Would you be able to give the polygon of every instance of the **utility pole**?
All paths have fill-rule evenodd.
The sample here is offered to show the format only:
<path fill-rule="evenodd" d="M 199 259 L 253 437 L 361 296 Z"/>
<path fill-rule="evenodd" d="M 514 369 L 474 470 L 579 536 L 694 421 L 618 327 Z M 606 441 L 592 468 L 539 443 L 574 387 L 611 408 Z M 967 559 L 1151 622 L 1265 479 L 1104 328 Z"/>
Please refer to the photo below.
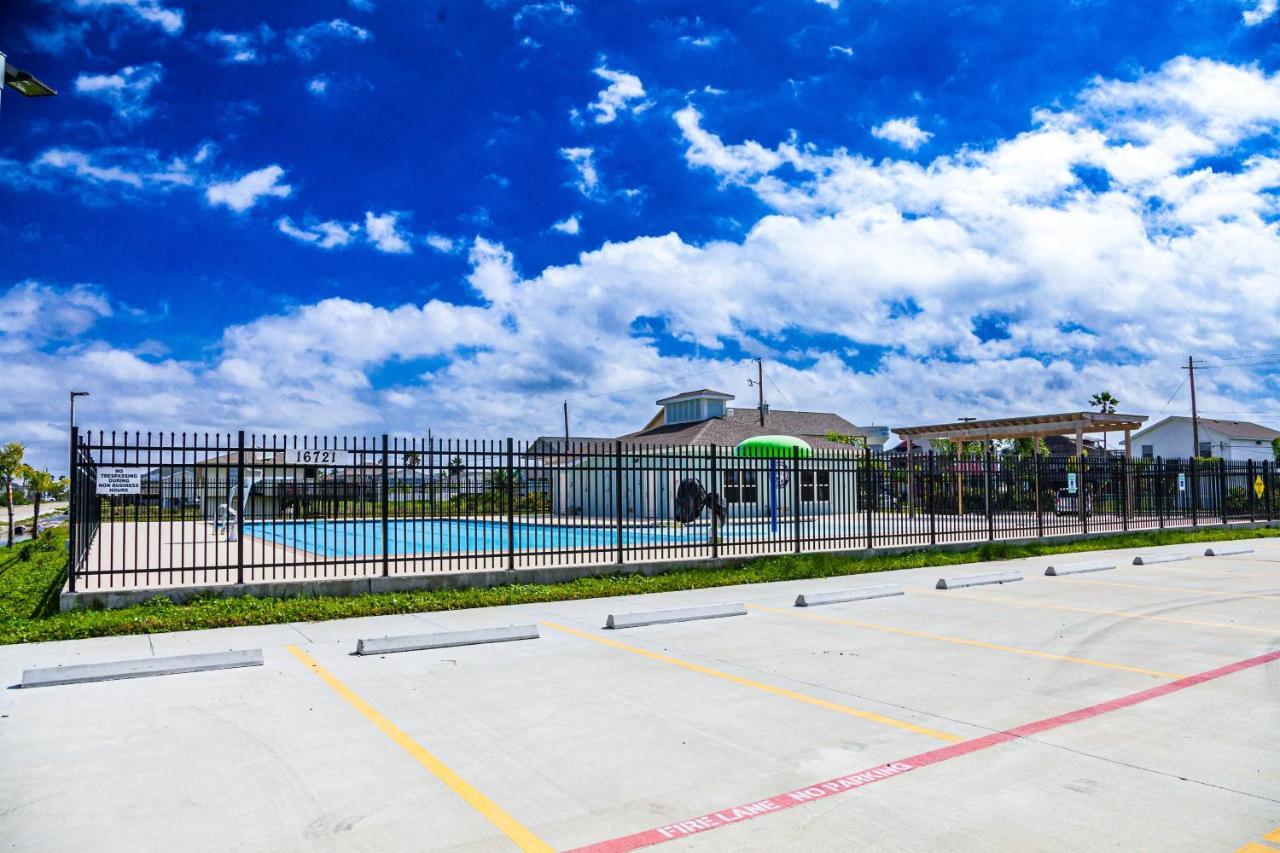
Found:
<path fill-rule="evenodd" d="M 762 428 L 765 424 L 765 406 L 763 386 L 763 375 L 762 358 L 756 358 L 758 371 L 757 378 L 759 423 Z"/>
<path fill-rule="evenodd" d="M 566 449 L 570 439 L 569 413 L 567 400 L 563 400 L 564 434 Z"/>
<path fill-rule="evenodd" d="M 1193 437 L 1193 458 L 1200 456 L 1200 448 L 1198 426 L 1198 413 L 1196 399 L 1194 364 L 1194 357 L 1188 356 L 1188 364 L 1186 368 L 1189 372 Z"/>

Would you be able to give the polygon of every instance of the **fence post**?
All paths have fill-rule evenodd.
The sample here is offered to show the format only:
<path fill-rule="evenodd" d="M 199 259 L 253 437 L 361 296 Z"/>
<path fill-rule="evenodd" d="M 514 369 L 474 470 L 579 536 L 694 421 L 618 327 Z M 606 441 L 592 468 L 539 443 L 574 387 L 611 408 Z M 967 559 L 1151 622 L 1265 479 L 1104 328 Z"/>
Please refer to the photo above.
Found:
<path fill-rule="evenodd" d="M 244 430 L 238 431 L 237 474 L 236 488 L 237 494 L 236 504 L 237 508 L 237 584 L 244 584 L 243 549 L 243 530 L 246 507 L 244 483 L 244 461 L 245 449 Z"/>
<path fill-rule="evenodd" d="M 1249 510 L 1249 519 L 1252 524 L 1256 519 L 1256 514 L 1255 495 L 1253 487 L 1255 472 L 1253 459 L 1248 459 L 1246 467 L 1246 482 L 1245 484 Z"/>
<path fill-rule="evenodd" d="M 381 518 L 382 540 L 382 573 L 385 578 L 389 573 L 389 458 L 388 435 L 384 433 L 381 437 L 382 458 L 381 463 Z"/>
<path fill-rule="evenodd" d="M 1187 478 L 1187 486 L 1190 490 L 1190 507 L 1192 507 L 1192 524 L 1193 528 L 1198 528 L 1199 524 L 1199 474 L 1197 474 L 1196 457 L 1192 456 L 1188 461 Z"/>
<path fill-rule="evenodd" d="M 792 487 L 793 521 L 793 536 L 794 552 L 798 554 L 801 552 L 801 538 L 800 529 L 801 525 L 800 506 L 801 491 L 799 477 L 799 446 L 792 448 L 792 469 L 791 473 Z M 815 474 L 814 485 L 814 496 L 816 501 L 817 482 Z"/>
<path fill-rule="evenodd" d="M 1275 463 L 1268 463 L 1264 462 L 1264 488 L 1266 519 L 1269 524 L 1273 519 L 1273 497 L 1275 485 Z"/>
<path fill-rule="evenodd" d="M 1083 452 L 1076 456 L 1078 473 L 1077 484 L 1077 497 L 1078 511 L 1082 528 L 1082 535 L 1088 533 L 1088 513 L 1091 502 L 1088 490 L 1088 480 L 1086 470 L 1086 456 Z"/>
<path fill-rule="evenodd" d="M 1218 467 L 1218 486 L 1220 506 L 1220 513 L 1221 521 L 1224 525 L 1228 523 L 1227 498 L 1228 491 L 1227 488 L 1226 459 L 1220 459 Z"/>
<path fill-rule="evenodd" d="M 506 440 L 506 484 L 507 492 L 506 511 L 507 517 L 506 521 L 508 546 L 507 551 L 507 571 L 515 571 L 514 512 L 515 482 L 513 438 L 509 436 Z"/>
<path fill-rule="evenodd" d="M 992 477 L 993 453 L 988 448 L 985 452 L 984 469 L 984 504 L 986 512 L 988 539 L 990 541 L 994 540 L 994 521 L 992 493 Z"/>
<path fill-rule="evenodd" d="M 1044 537 L 1043 514 L 1041 487 L 1041 459 L 1039 451 L 1040 438 L 1033 435 L 1033 455 L 1034 475 L 1033 480 L 1035 496 L 1034 502 L 1036 517 L 1037 537 Z"/>
<path fill-rule="evenodd" d="M 929 513 L 929 532 L 931 545 L 936 545 L 936 523 L 934 499 L 935 493 L 935 483 L 934 452 L 930 449 L 927 456 L 928 488 L 927 496 Z"/>
<path fill-rule="evenodd" d="M 1164 482 L 1165 466 L 1162 458 L 1157 458 L 1155 462 L 1156 474 L 1156 504 L 1158 519 L 1158 527 L 1164 529 L 1164 498 L 1165 486 Z M 1195 517 L 1193 512 L 1193 524 Z"/>
<path fill-rule="evenodd" d="M 717 446 L 713 443 L 710 447 L 710 490 L 716 499 L 711 511 L 711 539 L 712 551 L 711 555 L 713 560 L 719 558 L 719 528 L 718 515 L 720 495 L 719 488 L 719 480 L 717 466 Z"/>
<path fill-rule="evenodd" d="M 615 443 L 614 474 L 615 529 L 617 540 L 616 562 L 620 565 L 624 562 L 623 533 L 622 491 L 622 442 L 618 439 Z"/>
<path fill-rule="evenodd" d="M 875 486 L 872 479 L 871 452 L 867 446 L 864 451 L 864 478 L 866 485 L 866 546 L 868 550 L 873 549 L 873 533 L 872 529 L 873 517 L 872 513 L 874 504 L 877 498 L 875 491 Z"/>
<path fill-rule="evenodd" d="M 80 502 L 77 498 L 79 487 L 79 481 L 77 465 L 78 427 L 73 425 L 70 434 L 69 482 L 68 507 L 68 588 L 71 593 L 76 591 L 77 547 L 77 525 L 79 524 Z"/>
<path fill-rule="evenodd" d="M 1123 500 L 1121 507 L 1122 511 L 1123 529 L 1128 532 L 1130 525 L 1130 520 L 1129 503 L 1131 499 L 1130 493 L 1131 489 L 1129 477 L 1130 477 L 1130 460 L 1124 458 L 1121 462 L 1122 473 L 1121 484 L 1121 491 Z"/>

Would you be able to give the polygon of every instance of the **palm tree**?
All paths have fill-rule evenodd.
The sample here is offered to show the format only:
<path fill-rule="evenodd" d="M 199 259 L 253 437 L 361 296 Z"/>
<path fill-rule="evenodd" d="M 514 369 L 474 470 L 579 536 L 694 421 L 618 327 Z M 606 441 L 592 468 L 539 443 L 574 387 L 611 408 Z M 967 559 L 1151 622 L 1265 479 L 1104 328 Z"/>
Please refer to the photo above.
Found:
<path fill-rule="evenodd" d="M 23 472 L 23 477 L 27 491 L 33 499 L 34 507 L 32 530 L 33 539 L 39 535 L 39 521 L 40 509 L 43 495 L 56 490 L 57 480 L 47 471 L 41 471 L 25 465 Z"/>
<path fill-rule="evenodd" d="M 1090 405 L 1098 407 L 1099 412 L 1103 414 L 1114 414 L 1120 401 L 1116 398 L 1108 391 L 1102 391 L 1092 396 L 1089 402 Z M 1107 448 L 1107 433 L 1104 429 L 1104 454 Z"/>
<path fill-rule="evenodd" d="M 24 446 L 17 442 L 11 442 L 0 449 L 0 476 L 4 481 L 6 492 L 6 503 L 8 514 L 8 542 L 12 544 L 14 535 L 13 502 L 13 481 L 22 472 L 23 466 L 22 460 L 25 452 Z"/>

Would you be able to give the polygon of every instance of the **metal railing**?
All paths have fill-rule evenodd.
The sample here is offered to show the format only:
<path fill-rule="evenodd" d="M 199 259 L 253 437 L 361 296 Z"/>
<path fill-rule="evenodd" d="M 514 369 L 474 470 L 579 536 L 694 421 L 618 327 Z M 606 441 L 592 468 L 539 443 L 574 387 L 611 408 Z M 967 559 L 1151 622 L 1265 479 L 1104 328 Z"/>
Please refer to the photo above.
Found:
<path fill-rule="evenodd" d="M 729 447 L 668 447 L 613 441 L 426 440 L 412 437 L 332 437 L 199 433 L 73 433 L 70 590 L 376 576 L 849 550 L 1273 520 L 1278 506 L 1274 463 L 1176 459 L 1134 460 L 1100 456 L 900 455 L 828 447 L 774 458 L 742 458 Z"/>

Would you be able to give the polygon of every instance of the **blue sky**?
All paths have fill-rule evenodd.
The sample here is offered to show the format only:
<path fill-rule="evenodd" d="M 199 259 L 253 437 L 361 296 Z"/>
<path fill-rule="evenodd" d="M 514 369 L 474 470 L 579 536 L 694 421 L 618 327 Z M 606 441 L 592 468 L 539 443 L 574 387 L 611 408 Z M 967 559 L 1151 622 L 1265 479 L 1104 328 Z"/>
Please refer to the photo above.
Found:
<path fill-rule="evenodd" d="M 1274 1 L 951 3 L 790 0 L 752 4 L 446 2 L 186 3 L 160 0 L 70 0 L 25 4 L 6 13 L 8 58 L 59 89 L 52 100 L 5 95 L 1 118 L 0 347 L 10 367 L 1 383 L 0 423 L 56 463 L 65 389 L 76 383 L 94 391 L 83 420 L 99 427 L 437 433 L 528 437 L 557 429 L 560 400 L 571 398 L 578 432 L 611 435 L 639 427 L 664 393 L 710 384 L 746 397 L 749 357 L 767 357 L 773 405 L 838 411 L 860 424 L 1076 408 L 1104 387 L 1144 414 L 1183 412 L 1178 361 L 1191 352 L 1225 366 L 1204 380 L 1206 410 L 1280 422 L 1275 367 L 1230 367 L 1236 358 L 1280 351 L 1276 324 L 1246 321 L 1279 313 L 1277 214 L 1280 24 Z"/>

